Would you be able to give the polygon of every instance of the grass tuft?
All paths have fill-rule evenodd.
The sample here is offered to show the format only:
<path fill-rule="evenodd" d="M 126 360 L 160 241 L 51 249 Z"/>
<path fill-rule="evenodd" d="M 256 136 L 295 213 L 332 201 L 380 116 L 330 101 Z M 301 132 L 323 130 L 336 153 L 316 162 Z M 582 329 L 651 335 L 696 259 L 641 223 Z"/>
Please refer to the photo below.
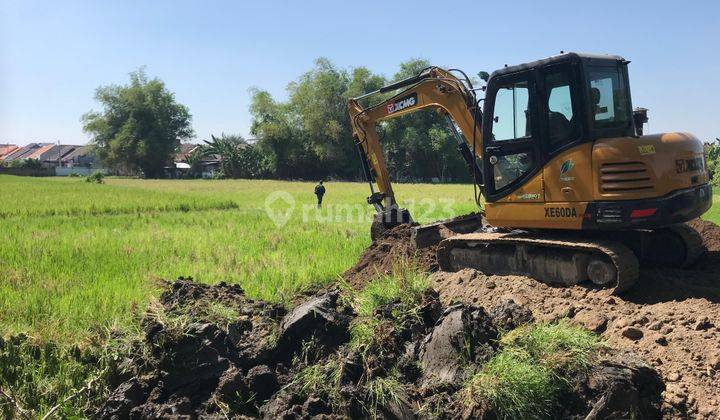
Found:
<path fill-rule="evenodd" d="M 502 337 L 501 344 L 506 347 L 524 349 L 533 359 L 554 370 L 568 373 L 572 373 L 588 365 L 590 356 L 602 346 L 599 337 L 576 325 L 572 324 L 566 320 L 560 320 L 559 322 L 550 324 L 538 324 L 521 327 L 508 333 Z"/>
<path fill-rule="evenodd" d="M 474 375 L 469 379 L 461 393 L 465 405 L 493 411 L 501 418 L 526 418 L 531 419 L 552 417 L 553 411 L 559 404 L 558 397 L 569 383 L 570 376 L 579 370 L 587 367 L 592 357 L 602 345 L 597 336 L 579 327 L 564 321 L 551 324 L 536 324 L 523 326 L 509 332 L 502 337 L 500 351 Z"/>
<path fill-rule="evenodd" d="M 500 418 L 515 419 L 524 419 L 545 418 L 549 417 L 558 391 L 553 372 L 547 367 L 541 364 L 537 364 L 528 354 L 520 350 L 505 350 L 498 354 L 482 367 L 481 371 L 473 376 L 466 385 L 463 394 L 466 399 L 466 404 L 486 406 L 495 410 Z"/>
<path fill-rule="evenodd" d="M 374 343 L 385 338 L 378 327 L 384 326 L 373 314 L 379 307 L 393 303 L 399 303 L 393 310 L 393 316 L 395 324 L 401 324 L 409 319 L 418 317 L 417 306 L 424 291 L 429 287 L 429 279 L 428 274 L 411 265 L 397 265 L 393 270 L 394 275 L 381 275 L 370 281 L 360 292 L 355 292 L 351 303 L 359 315 L 354 321 L 350 331 L 351 335 L 350 347 L 355 348 L 371 349 Z"/>

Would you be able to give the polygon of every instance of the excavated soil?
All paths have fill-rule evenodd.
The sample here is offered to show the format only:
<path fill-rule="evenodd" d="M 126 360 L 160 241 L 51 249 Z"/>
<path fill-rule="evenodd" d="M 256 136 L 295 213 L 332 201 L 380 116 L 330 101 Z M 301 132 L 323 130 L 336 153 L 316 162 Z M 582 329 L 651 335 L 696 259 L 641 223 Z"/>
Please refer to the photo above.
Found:
<path fill-rule="evenodd" d="M 99 418 L 354 418 L 369 417 L 392 418 L 496 418 L 501 414 L 484 405 L 468 405 L 462 394 L 463 383 L 498 351 L 498 334 L 529 322 L 569 319 L 599 334 L 609 346 L 592 358 L 590 368 L 571 376 L 552 414 L 553 418 L 720 418 L 720 226 L 697 220 L 690 224 L 703 235 L 709 254 L 693 268 L 684 270 L 642 269 L 640 283 L 626 296 L 610 296 L 607 291 L 580 286 L 566 288 L 554 287 L 520 276 L 488 276 L 473 270 L 432 274 L 432 285 L 410 309 L 400 299 L 377 308 L 371 316 L 372 331 L 365 345 L 353 345 L 351 327 L 369 320 L 354 313 L 350 299 L 337 290 L 325 289 L 298 299 L 293 309 L 248 298 L 240 287 L 221 283 L 210 287 L 184 278 L 168 284 L 158 304 L 150 307 L 142 324 L 144 332 L 134 351 L 118 367 L 117 374 L 108 385 L 113 392 L 95 415 Z M 413 244 L 410 224 L 393 229 L 367 249 L 356 266 L 345 272 L 345 281 L 359 289 L 370 279 L 412 262 L 423 270 L 437 271 L 433 248 L 417 250 Z M 393 398 L 379 398 L 377 391 L 394 387 Z"/>
<path fill-rule="evenodd" d="M 712 222 L 697 220 L 689 224 L 703 236 L 708 252 L 700 262 L 690 269 L 642 269 L 639 282 L 632 290 L 621 296 L 609 296 L 607 292 L 588 288 L 581 285 L 568 288 L 554 287 L 521 276 L 487 276 L 473 270 L 466 270 L 456 273 L 437 273 L 433 275 L 433 286 L 439 291 L 443 302 L 461 301 L 489 307 L 506 298 L 510 298 L 530 309 L 537 320 L 552 320 L 568 318 L 598 333 L 613 347 L 631 350 L 650 362 L 663 376 L 668 386 L 664 394 L 663 417 L 720 418 L 720 227 Z"/>
<path fill-rule="evenodd" d="M 112 392 L 95 417 L 112 419 L 169 418 L 265 418 L 269 419 L 344 418 L 498 418 L 499 413 L 484 404 L 468 403 L 462 388 L 465 381 L 498 351 L 499 331 L 533 321 L 530 310 L 507 300 L 490 312 L 475 304 L 442 305 L 438 292 L 428 288 L 410 303 L 397 300 L 378 307 L 370 317 L 374 332 L 360 347 L 351 343 L 350 325 L 369 318 L 359 318 L 338 291 L 319 292 L 291 310 L 247 298 L 239 287 L 222 284 L 210 286 L 179 278 L 163 294 L 157 307 L 151 307 L 143 322 L 144 337 L 118 369 L 119 375 L 111 385 Z M 653 418 L 659 416 L 665 384 L 657 371 L 633 355 L 606 348 L 591 357 L 589 367 L 570 373 L 556 400 L 564 403 L 550 407 L 553 418 Z"/>
<path fill-rule="evenodd" d="M 356 289 L 361 289 L 369 280 L 378 276 L 392 273 L 394 269 L 401 265 L 413 264 L 418 268 L 432 273 L 438 269 L 435 246 L 418 250 L 411 236 L 414 224 L 402 224 L 384 233 L 382 237 L 373 242 L 363 253 L 356 264 L 342 275 L 343 279 Z"/>

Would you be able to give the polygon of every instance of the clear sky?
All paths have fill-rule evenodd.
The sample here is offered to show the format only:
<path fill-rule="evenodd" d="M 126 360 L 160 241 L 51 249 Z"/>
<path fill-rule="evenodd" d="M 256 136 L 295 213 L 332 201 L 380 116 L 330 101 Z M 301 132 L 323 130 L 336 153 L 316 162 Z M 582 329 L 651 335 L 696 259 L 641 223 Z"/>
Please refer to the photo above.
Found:
<path fill-rule="evenodd" d="M 714 1 L 475 1 L 433 2 L 415 1 L 216 1 L 72 1 L 0 0 L 0 142 L 23 144 L 35 141 L 60 141 L 67 144 L 88 142 L 88 136 L 81 131 L 80 115 L 99 106 L 92 97 L 97 86 L 128 81 L 127 73 L 145 64 L 149 76 L 159 76 L 191 112 L 198 140 L 222 132 L 249 135 L 249 87 L 268 89 L 277 99 L 285 99 L 285 85 L 312 67 L 314 59 L 324 55 L 340 67 L 364 66 L 391 77 L 400 61 L 415 57 L 427 58 L 434 64 L 461 68 L 470 74 L 550 56 L 561 50 L 619 54 L 632 61 L 630 72 L 634 105 L 650 108 L 648 132 L 681 130 L 694 133 L 704 140 L 720 137 L 720 2 Z"/>

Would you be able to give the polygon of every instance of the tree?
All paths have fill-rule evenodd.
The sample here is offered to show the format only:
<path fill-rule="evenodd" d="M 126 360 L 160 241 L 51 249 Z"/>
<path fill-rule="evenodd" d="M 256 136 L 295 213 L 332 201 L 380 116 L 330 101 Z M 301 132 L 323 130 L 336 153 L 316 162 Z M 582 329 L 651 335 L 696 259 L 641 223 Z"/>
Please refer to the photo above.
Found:
<path fill-rule="evenodd" d="M 456 179 L 469 180 L 470 176 L 466 165 L 458 151 L 455 142 L 444 118 L 433 109 L 426 109 L 391 120 L 382 126 L 381 134 L 384 139 L 384 148 L 389 170 L 393 175 L 395 179 L 404 179 L 409 180 L 430 178 L 435 177 L 444 180 L 449 178 Z M 400 64 L 400 70 L 393 76 L 393 81 L 398 81 L 415 75 L 430 66 L 429 61 L 422 59 L 411 59 Z"/>
<path fill-rule="evenodd" d="M 251 178 L 260 175 L 261 169 L 261 158 L 253 146 L 249 144 L 240 135 L 225 135 L 224 133 L 219 137 L 211 136 L 211 141 L 206 141 L 205 153 L 210 154 L 218 155 L 220 159 L 221 170 L 223 178 Z"/>
<path fill-rule="evenodd" d="M 704 149 L 707 167 L 708 172 L 712 182 L 716 185 L 720 185 L 720 139 L 716 138 L 714 142 L 708 142 L 704 143 Z"/>
<path fill-rule="evenodd" d="M 122 86 L 114 85 L 98 87 L 94 98 L 104 107 L 102 112 L 91 111 L 82 116 L 85 131 L 90 133 L 100 159 L 109 166 L 120 168 L 130 171 L 142 171 L 146 177 L 158 177 L 162 175 L 164 167 L 170 162 L 171 158 L 181 141 L 192 139 L 191 116 L 187 107 L 176 102 L 174 95 L 159 78 L 148 79 L 143 68 L 130 74 L 130 84 Z"/>

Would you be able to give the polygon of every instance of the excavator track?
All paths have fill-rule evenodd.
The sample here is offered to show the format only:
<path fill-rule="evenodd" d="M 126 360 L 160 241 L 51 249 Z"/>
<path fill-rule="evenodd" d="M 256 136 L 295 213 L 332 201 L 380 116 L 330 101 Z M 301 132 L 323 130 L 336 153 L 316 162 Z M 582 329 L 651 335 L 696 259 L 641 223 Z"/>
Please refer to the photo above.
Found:
<path fill-rule="evenodd" d="M 474 268 L 487 274 L 508 275 L 524 275 L 548 284 L 573 285 L 588 280 L 616 294 L 626 291 L 633 286 L 639 275 L 639 261 L 630 248 L 619 242 L 607 240 L 580 240 L 561 235 L 539 237 L 527 232 L 511 232 L 509 233 L 474 233 L 458 235 L 445 239 L 438 245 L 437 256 L 440 269 L 446 271 L 458 271 L 464 268 Z"/>
<path fill-rule="evenodd" d="M 681 224 L 667 228 L 669 231 L 678 236 L 684 245 L 685 250 L 684 259 L 679 265 L 682 268 L 688 267 L 694 264 L 705 254 L 706 250 L 701 236 L 696 230 L 686 224 Z"/>

